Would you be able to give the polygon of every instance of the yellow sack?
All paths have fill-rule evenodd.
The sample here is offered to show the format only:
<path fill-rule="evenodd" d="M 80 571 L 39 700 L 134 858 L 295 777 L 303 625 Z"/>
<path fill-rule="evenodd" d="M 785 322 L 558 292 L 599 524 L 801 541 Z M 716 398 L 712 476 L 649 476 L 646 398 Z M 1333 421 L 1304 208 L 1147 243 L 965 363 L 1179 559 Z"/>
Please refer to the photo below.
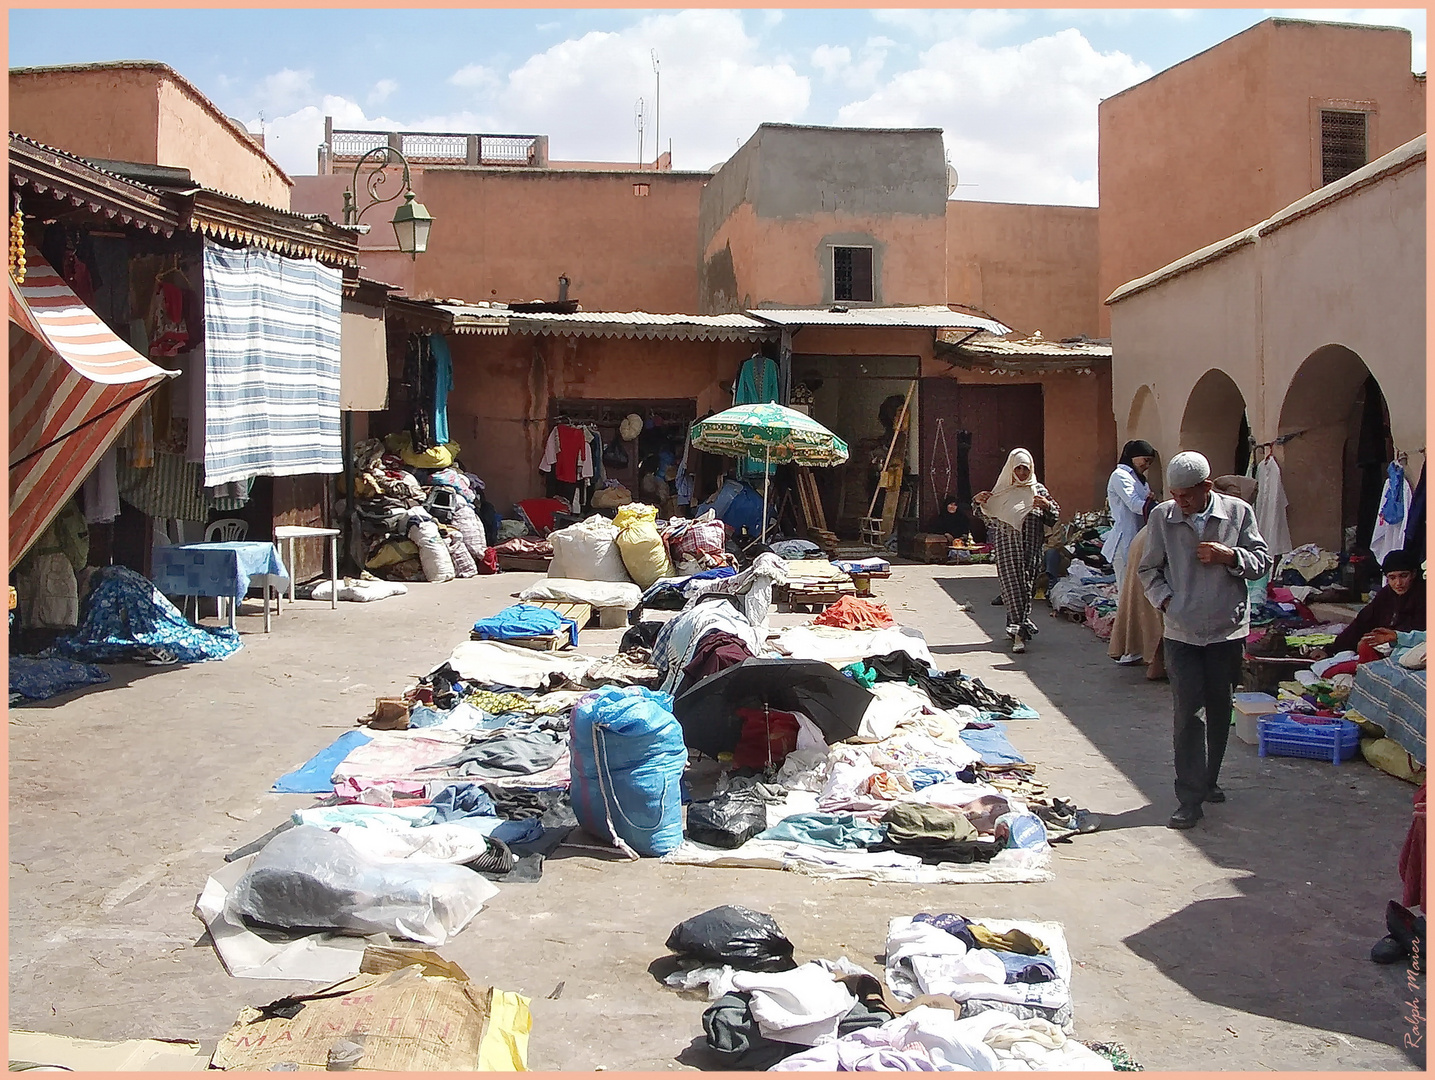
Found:
<path fill-rule="evenodd" d="M 417 545 L 411 541 L 402 539 L 384 543 L 375 554 L 365 565 L 370 569 L 379 569 L 400 563 L 410 559 L 417 558 L 419 553 Z"/>
<path fill-rule="evenodd" d="M 619 529 L 616 541 L 624 564 L 629 574 L 644 591 L 660 578 L 676 576 L 676 572 L 656 525 L 657 509 L 641 503 L 631 503 L 617 510 L 613 523 Z"/>
<path fill-rule="evenodd" d="M 429 469 L 440 469 L 450 467 L 462 448 L 455 441 L 420 452 L 413 450 L 411 433 L 407 431 L 399 431 L 385 437 L 384 444 L 390 451 L 399 455 L 405 463 L 413 467 Z"/>
<path fill-rule="evenodd" d="M 1394 740 L 1389 738 L 1373 739 L 1362 738 L 1360 744 L 1362 754 L 1371 765 L 1400 779 L 1417 785 L 1425 782 L 1426 772 L 1424 765 L 1418 761 Z"/>

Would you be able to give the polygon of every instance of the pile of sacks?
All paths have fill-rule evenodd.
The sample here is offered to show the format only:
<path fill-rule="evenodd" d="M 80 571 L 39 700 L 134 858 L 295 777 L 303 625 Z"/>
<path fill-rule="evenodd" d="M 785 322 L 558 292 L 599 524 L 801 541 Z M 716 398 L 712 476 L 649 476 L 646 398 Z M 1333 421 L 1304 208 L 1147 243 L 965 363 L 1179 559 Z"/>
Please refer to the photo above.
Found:
<path fill-rule="evenodd" d="M 453 465 L 459 447 L 452 443 L 416 452 L 406 431 L 380 439 L 366 440 L 355 447 L 354 503 L 360 523 L 358 556 L 371 573 L 390 580 L 441 582 L 492 571 L 495 561 L 488 553 L 487 532 L 481 514 L 496 522 L 491 506 L 483 500 L 483 481 Z"/>

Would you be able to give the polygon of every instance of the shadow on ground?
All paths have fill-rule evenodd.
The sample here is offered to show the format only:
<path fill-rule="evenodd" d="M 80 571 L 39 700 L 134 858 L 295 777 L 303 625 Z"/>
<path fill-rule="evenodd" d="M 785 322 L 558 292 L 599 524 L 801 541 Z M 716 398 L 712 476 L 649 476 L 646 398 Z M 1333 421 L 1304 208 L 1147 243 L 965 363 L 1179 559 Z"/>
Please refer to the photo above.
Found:
<path fill-rule="evenodd" d="M 1403 966 L 1381 967 L 1368 960 L 1371 945 L 1384 934 L 1384 904 L 1399 893 L 1396 861 L 1411 815 L 1413 787 L 1355 760 L 1342 765 L 1288 758 L 1263 758 L 1233 735 L 1221 775 L 1229 802 L 1208 808 L 1204 821 L 1184 835 L 1213 863 L 1236 874 L 1235 895 L 1199 897 L 1169 917 L 1123 939 L 1128 948 L 1201 1000 L 1248 1013 L 1402 1048 L 1411 1061 L 1423 1064 L 1423 1049 L 1405 1049 L 1407 982 Z M 1102 832 L 1163 825 L 1174 805 L 1169 684 L 1146 681 L 1143 669 L 1116 666 L 1090 629 L 1050 617 L 1040 601 L 1033 615 L 1042 631 L 1024 655 L 1009 658 L 1149 803 L 1144 808 L 1104 817 Z M 972 604 L 971 617 L 997 640 L 1004 615 L 984 603 L 993 584 L 989 578 L 954 577 L 936 580 L 954 602 Z M 1101 707 L 1103 686 L 1142 703 L 1147 712 Z M 932 652 L 965 652 L 960 646 Z"/>

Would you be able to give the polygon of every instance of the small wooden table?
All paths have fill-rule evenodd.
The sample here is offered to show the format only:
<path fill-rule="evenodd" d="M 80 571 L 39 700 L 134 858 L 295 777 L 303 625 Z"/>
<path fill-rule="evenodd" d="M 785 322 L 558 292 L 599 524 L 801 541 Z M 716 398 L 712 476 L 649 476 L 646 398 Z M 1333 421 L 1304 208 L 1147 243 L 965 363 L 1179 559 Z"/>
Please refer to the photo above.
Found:
<path fill-rule="evenodd" d="M 329 541 L 329 559 L 331 590 L 331 609 L 337 609 L 337 544 L 341 531 L 337 529 L 297 526 L 276 526 L 273 530 L 275 544 L 288 543 L 287 566 L 291 569 L 290 582 L 290 599 L 292 604 L 296 600 L 295 577 L 294 541 L 299 539 L 328 537 Z"/>

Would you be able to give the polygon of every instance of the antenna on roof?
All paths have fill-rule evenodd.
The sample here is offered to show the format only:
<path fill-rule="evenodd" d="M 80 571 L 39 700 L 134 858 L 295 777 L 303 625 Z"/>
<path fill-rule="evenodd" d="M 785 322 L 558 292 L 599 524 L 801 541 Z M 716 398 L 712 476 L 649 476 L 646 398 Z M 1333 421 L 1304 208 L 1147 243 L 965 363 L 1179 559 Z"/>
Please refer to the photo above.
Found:
<path fill-rule="evenodd" d="M 641 97 L 637 99 L 635 110 L 635 118 L 638 136 L 639 147 L 637 162 L 640 169 L 643 162 L 644 130 L 644 101 Z"/>

